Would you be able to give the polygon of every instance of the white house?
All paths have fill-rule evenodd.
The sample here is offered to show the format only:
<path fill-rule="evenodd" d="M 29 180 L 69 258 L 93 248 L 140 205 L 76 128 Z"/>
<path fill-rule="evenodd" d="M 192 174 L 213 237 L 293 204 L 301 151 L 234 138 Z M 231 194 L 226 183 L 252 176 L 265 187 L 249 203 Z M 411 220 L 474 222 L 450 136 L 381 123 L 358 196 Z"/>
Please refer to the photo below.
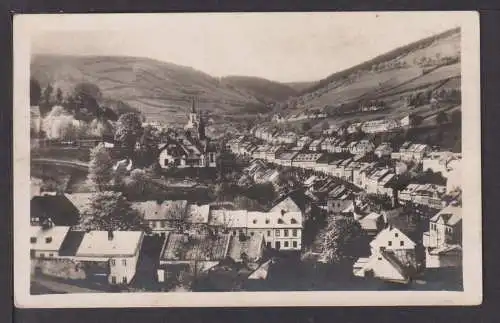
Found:
<path fill-rule="evenodd" d="M 59 252 L 66 236 L 70 229 L 70 226 L 51 226 L 47 227 L 37 226 L 30 226 L 30 250 L 31 258 L 55 258 L 59 257 Z"/>
<path fill-rule="evenodd" d="M 400 230 L 392 226 L 388 226 L 377 234 L 377 236 L 370 242 L 371 252 L 371 256 L 367 258 L 359 258 L 353 266 L 353 274 L 358 277 L 377 278 L 391 282 L 404 283 L 408 283 L 416 269 L 416 251 L 415 253 L 416 244 Z"/>
<path fill-rule="evenodd" d="M 139 231 L 92 231 L 86 233 L 75 256 L 81 261 L 104 262 L 109 264 L 109 269 L 108 282 L 111 284 L 127 284 L 131 282 L 135 275 L 139 254 L 144 236 L 144 233 Z"/>
<path fill-rule="evenodd" d="M 390 144 L 386 142 L 384 143 L 382 143 L 375 149 L 374 154 L 379 158 L 381 158 L 385 156 L 391 156 L 391 154 L 393 151 L 393 150 Z"/>
<path fill-rule="evenodd" d="M 429 220 L 429 231 L 423 233 L 423 244 L 426 249 L 426 268 L 458 267 L 462 265 L 462 211 L 461 207 L 453 206 L 448 206 L 439 212 Z"/>

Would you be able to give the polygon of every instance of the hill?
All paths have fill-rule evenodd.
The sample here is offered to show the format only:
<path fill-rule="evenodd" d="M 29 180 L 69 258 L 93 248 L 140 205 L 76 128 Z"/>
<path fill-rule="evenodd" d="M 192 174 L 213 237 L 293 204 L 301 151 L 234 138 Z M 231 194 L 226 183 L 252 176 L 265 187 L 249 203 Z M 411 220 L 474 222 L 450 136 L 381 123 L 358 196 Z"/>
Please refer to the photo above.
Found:
<path fill-rule="evenodd" d="M 284 84 L 294 89 L 294 90 L 299 93 L 303 93 L 307 91 L 309 89 L 316 85 L 318 81 L 313 81 L 309 82 L 288 82 Z"/>
<path fill-rule="evenodd" d="M 306 89 L 295 98 L 289 99 L 282 107 L 287 115 L 306 110 L 322 110 L 336 116 L 334 122 L 345 122 L 353 118 L 363 117 L 362 113 L 358 114 L 354 113 L 349 117 L 338 118 L 339 113 L 347 111 L 351 112 L 361 105 L 369 105 L 376 101 L 385 105 L 384 112 L 371 114 L 365 117 L 371 119 L 391 116 L 396 117 L 409 111 L 407 104 L 408 98 L 421 92 L 435 92 L 442 88 L 451 89 L 460 89 L 460 29 L 454 29 L 418 41 L 396 49 L 363 63 L 333 74 Z"/>
<path fill-rule="evenodd" d="M 100 88 L 104 98 L 121 101 L 142 112 L 147 120 L 160 120 L 171 123 L 185 122 L 191 99 L 195 94 L 199 99 L 199 106 L 209 115 L 227 115 L 243 113 L 257 109 L 262 109 L 263 104 L 255 96 L 244 89 L 240 89 L 234 85 L 228 84 L 195 69 L 145 58 L 113 56 L 73 56 L 51 55 L 35 55 L 31 61 L 31 76 L 40 82 L 43 88 L 50 82 L 55 88 L 59 88 L 65 93 L 69 93 L 75 85 L 83 82 L 95 84 Z"/>
<path fill-rule="evenodd" d="M 257 77 L 237 76 L 222 77 L 222 82 L 229 86 L 244 90 L 254 96 L 261 101 L 267 104 L 286 100 L 291 97 L 297 95 L 298 91 L 286 84 L 280 83 Z"/>

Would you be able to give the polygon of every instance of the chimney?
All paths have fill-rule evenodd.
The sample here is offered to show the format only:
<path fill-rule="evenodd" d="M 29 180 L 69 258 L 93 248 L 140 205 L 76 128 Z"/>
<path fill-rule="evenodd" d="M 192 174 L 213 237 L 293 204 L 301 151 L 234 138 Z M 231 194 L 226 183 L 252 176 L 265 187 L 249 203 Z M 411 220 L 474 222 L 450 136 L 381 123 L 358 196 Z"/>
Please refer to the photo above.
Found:
<path fill-rule="evenodd" d="M 286 211 L 282 209 L 281 211 L 281 215 L 284 216 L 286 212 Z"/>
<path fill-rule="evenodd" d="M 113 240 L 114 237 L 113 230 L 109 230 L 107 231 L 108 235 L 108 239 L 109 241 Z"/>

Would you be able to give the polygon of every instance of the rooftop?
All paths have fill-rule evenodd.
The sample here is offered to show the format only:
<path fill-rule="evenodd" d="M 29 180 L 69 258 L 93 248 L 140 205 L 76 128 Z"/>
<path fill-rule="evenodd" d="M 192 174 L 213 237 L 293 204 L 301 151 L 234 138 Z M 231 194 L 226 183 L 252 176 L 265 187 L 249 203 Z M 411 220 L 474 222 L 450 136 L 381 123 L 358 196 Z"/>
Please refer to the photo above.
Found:
<path fill-rule="evenodd" d="M 112 231 L 112 237 L 109 236 L 110 233 L 106 231 L 92 231 L 90 232 L 86 232 L 76 253 L 76 256 L 85 257 L 101 257 L 124 256 L 133 256 L 138 252 L 143 236 L 143 231 Z"/>
<path fill-rule="evenodd" d="M 190 235 L 170 233 L 166 239 L 160 256 L 160 260 L 169 261 L 190 261 L 194 260 L 203 261 L 219 261 L 223 259 L 227 256 L 228 249 L 231 236 L 227 234 L 214 236 L 204 235 Z"/>
<path fill-rule="evenodd" d="M 459 223 L 462 219 L 462 209 L 461 207 L 453 206 L 450 205 L 445 208 L 439 212 L 430 219 L 431 222 L 437 222 L 441 219 L 443 220 L 444 224 L 451 226 L 453 226 Z"/>
<path fill-rule="evenodd" d="M 136 202 L 132 204 L 133 208 L 139 211 L 145 220 L 179 220 L 183 219 L 186 213 L 187 207 L 187 200 L 182 200 L 164 201 L 162 202 L 151 200 L 150 201 Z"/>
<path fill-rule="evenodd" d="M 40 226 L 30 226 L 30 239 L 31 243 L 30 247 L 32 250 L 51 251 L 59 251 L 64 240 L 70 228 L 69 226 L 55 226 L 45 229 Z"/>

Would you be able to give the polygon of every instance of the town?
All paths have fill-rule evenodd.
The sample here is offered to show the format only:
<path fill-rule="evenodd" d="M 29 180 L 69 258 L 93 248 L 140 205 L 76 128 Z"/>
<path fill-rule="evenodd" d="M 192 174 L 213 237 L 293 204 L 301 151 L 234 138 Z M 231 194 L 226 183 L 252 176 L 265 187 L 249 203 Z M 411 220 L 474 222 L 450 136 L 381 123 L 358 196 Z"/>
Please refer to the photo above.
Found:
<path fill-rule="evenodd" d="M 319 131 L 303 125 L 312 119 L 327 120 L 327 112 L 285 117 L 278 113 L 251 127 L 215 137 L 208 136 L 208 129 L 224 126 L 209 123 L 196 97 L 189 97 L 190 107 L 183 126 L 144 121 L 134 111 L 111 117 L 113 112 L 87 109 L 89 104 L 84 91 L 68 99 L 57 93 L 55 103 L 51 98 L 52 89 L 39 90 L 40 96 L 31 107 L 32 181 L 30 226 L 32 293 L 173 291 L 352 290 L 411 289 L 460 290 L 462 285 L 461 149 L 438 146 L 434 139 L 417 135 L 421 129 L 460 126 L 460 110 L 452 109 L 436 96 L 427 103 L 433 110 L 424 123 L 417 113 L 409 113 L 398 119 L 369 120 L 338 125 L 324 124 Z M 84 112 L 91 115 L 84 123 L 71 117 Z M 369 105 L 358 108 L 363 113 L 379 110 L 376 106 Z M 287 127 L 297 121 L 302 127 Z M 62 129 L 61 120 L 67 120 L 67 127 Z M 85 124 L 93 129 L 81 131 Z"/>

